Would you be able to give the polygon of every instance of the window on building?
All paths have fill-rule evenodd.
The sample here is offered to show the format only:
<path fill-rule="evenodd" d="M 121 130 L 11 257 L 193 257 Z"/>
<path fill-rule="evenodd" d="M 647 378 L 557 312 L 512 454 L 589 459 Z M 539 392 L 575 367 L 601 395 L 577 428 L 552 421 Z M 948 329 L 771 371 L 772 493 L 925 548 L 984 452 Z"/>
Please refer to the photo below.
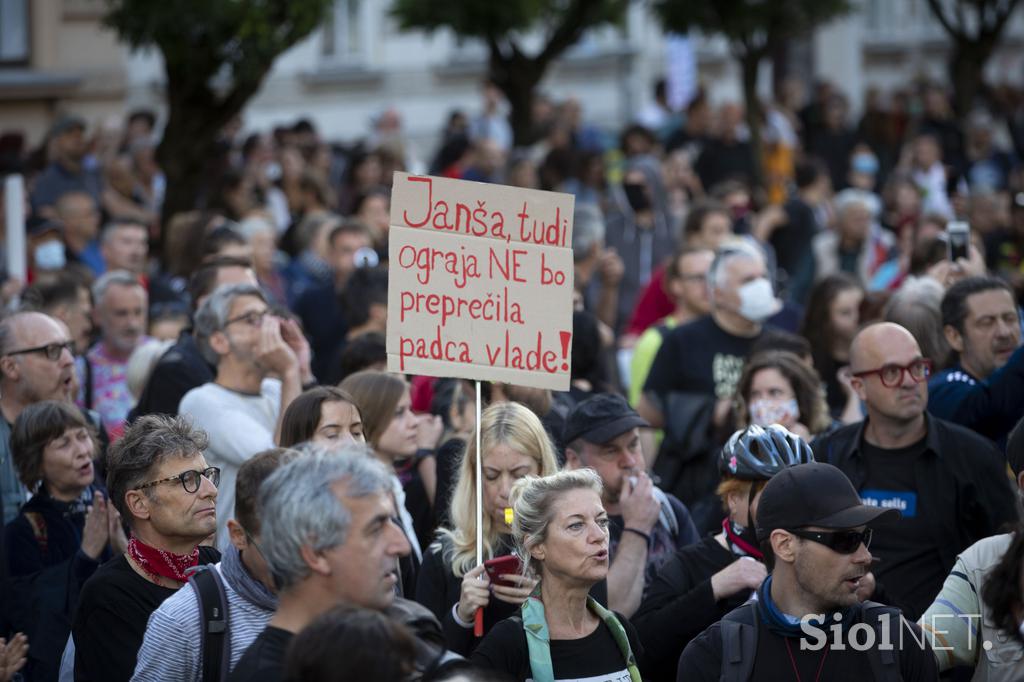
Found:
<path fill-rule="evenodd" d="M 11 64 L 26 63 L 29 58 L 29 29 L 28 0 L 0 0 L 0 64 Z"/>
<path fill-rule="evenodd" d="M 328 62 L 347 63 L 363 62 L 365 56 L 366 40 L 364 34 L 365 16 L 365 3 L 361 0 L 336 0 L 329 12 L 323 26 L 322 54 Z"/>

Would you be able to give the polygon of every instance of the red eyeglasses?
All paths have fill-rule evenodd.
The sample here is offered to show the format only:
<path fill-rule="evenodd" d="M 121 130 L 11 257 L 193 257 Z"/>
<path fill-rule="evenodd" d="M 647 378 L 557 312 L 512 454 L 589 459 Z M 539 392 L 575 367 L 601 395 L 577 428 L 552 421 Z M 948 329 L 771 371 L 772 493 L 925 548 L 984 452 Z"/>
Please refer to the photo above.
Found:
<path fill-rule="evenodd" d="M 892 388 L 900 386 L 904 379 L 904 373 L 908 373 L 915 383 L 920 383 L 928 379 L 932 372 L 933 364 L 930 359 L 918 359 L 905 366 L 893 364 L 886 364 L 880 368 L 853 373 L 852 376 L 860 378 L 877 374 L 885 387 Z"/>

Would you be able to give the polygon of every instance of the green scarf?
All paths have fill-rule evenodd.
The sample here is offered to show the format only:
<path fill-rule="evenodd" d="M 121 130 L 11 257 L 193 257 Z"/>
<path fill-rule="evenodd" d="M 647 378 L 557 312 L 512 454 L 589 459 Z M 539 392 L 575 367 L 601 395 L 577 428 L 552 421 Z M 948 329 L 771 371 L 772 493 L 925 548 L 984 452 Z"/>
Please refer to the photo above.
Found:
<path fill-rule="evenodd" d="M 522 619 L 527 641 L 533 682 L 555 682 L 550 649 L 550 635 L 545 615 L 544 605 L 538 597 L 540 591 L 538 586 L 537 591 L 522 604 L 521 609 Z M 631 682 L 643 682 L 625 631 L 615 614 L 598 603 L 592 597 L 587 596 L 587 606 L 609 629 L 627 665 Z"/>

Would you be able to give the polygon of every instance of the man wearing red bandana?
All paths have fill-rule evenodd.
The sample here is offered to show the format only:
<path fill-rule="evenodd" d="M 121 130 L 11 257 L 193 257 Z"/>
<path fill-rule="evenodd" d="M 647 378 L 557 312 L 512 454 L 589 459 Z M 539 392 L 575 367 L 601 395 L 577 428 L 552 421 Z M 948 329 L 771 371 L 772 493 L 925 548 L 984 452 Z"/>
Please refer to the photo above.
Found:
<path fill-rule="evenodd" d="M 151 415 L 137 419 L 108 453 L 107 483 L 110 499 L 132 531 L 126 552 L 102 566 L 83 587 L 72 628 L 75 651 L 75 680 L 127 681 L 131 677 L 149 616 L 161 603 L 185 584 L 192 569 L 201 564 L 216 563 L 220 554 L 212 548 L 198 545 L 216 530 L 216 504 L 219 470 L 208 466 L 202 453 L 207 445 L 206 435 L 179 417 Z"/>

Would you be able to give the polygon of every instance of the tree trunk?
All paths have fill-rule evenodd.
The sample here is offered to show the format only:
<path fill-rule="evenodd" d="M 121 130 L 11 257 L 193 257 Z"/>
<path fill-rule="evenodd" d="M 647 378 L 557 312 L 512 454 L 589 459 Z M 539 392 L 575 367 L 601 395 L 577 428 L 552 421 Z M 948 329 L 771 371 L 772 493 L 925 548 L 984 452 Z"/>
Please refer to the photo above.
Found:
<path fill-rule="evenodd" d="M 166 190 L 161 212 L 161 224 L 166 231 L 174 214 L 195 210 L 203 191 L 213 179 L 208 171 L 217 149 L 217 141 L 224 126 L 241 111 L 245 104 L 257 91 L 272 62 L 268 62 L 259 77 L 237 84 L 226 94 L 219 96 L 207 87 L 208 77 L 201 73 L 190 72 L 187 68 L 179 70 L 170 68 L 166 69 L 168 117 L 161 141 L 157 149 L 157 160 L 166 178 Z M 161 254 L 165 267 L 167 254 Z M 166 233 L 161 236 L 161 242 L 166 242 Z"/>
<path fill-rule="evenodd" d="M 746 121 L 749 131 L 749 141 L 753 163 L 753 176 L 750 180 L 752 193 L 759 188 L 763 188 L 764 172 L 763 167 L 762 132 L 763 114 L 761 104 L 757 91 L 758 74 L 761 57 L 760 53 L 752 53 L 748 52 L 740 57 L 740 62 L 742 74 Z"/>
<path fill-rule="evenodd" d="M 490 58 L 490 78 L 504 93 L 509 103 L 509 121 L 513 136 L 513 146 L 518 147 L 528 146 L 534 142 L 533 110 L 535 91 L 543 73 L 534 60 L 521 56 L 507 57 L 493 48 Z"/>
<path fill-rule="evenodd" d="M 534 85 L 513 80 L 510 87 L 504 91 L 510 103 L 509 119 L 513 135 L 513 143 L 516 148 L 530 146 L 534 141 L 533 109 L 534 103 Z"/>
<path fill-rule="evenodd" d="M 984 68 L 995 46 L 995 41 L 974 42 L 958 41 L 953 48 L 949 64 L 949 76 L 954 88 L 953 109 L 959 117 L 964 117 L 971 111 L 979 94 L 984 94 L 986 87 L 984 81 Z"/>

